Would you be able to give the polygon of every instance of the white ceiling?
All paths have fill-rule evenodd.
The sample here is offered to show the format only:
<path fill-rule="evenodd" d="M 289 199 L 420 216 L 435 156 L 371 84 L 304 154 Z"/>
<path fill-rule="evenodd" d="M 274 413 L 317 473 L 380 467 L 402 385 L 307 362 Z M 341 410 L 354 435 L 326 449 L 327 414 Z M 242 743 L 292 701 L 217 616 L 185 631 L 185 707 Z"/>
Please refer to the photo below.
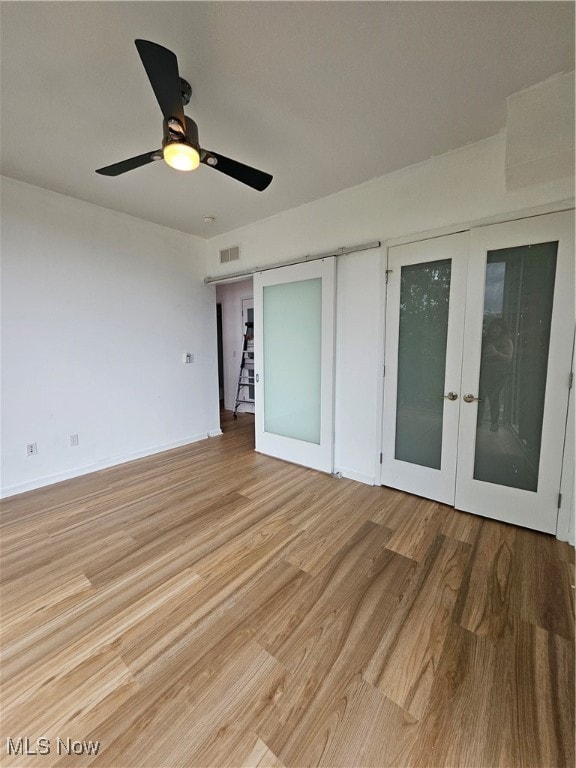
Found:
<path fill-rule="evenodd" d="M 574 69 L 574 3 L 546 2 L 3 2 L 0 6 L 1 36 L 1 170 L 4 175 L 206 238 L 308 202 L 497 133 L 506 125 L 506 96 L 555 74 Z M 162 44 L 177 53 L 181 75 L 192 83 L 193 97 L 185 112 L 199 123 L 201 145 L 274 174 L 269 190 L 259 193 L 205 166 L 187 175 L 158 162 L 115 178 L 96 175 L 95 169 L 161 146 L 162 117 L 133 42 L 138 37 Z M 205 214 L 217 217 L 213 225 L 203 223 Z"/>

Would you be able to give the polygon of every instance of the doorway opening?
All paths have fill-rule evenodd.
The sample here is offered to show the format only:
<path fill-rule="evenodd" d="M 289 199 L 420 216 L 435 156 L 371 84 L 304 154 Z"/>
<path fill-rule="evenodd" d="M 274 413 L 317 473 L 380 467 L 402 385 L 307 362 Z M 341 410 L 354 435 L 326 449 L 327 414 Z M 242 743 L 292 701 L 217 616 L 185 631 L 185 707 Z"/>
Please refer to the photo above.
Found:
<path fill-rule="evenodd" d="M 254 429 L 255 391 L 253 384 L 244 387 L 238 392 L 239 379 L 244 355 L 246 323 L 253 323 L 253 279 L 249 278 L 241 281 L 217 284 L 216 289 L 218 336 L 220 420 L 220 425 L 223 432 L 231 431 L 237 427 L 249 427 L 252 433 Z M 237 398 L 245 401 L 237 405 Z M 238 418 L 232 418 L 235 411 Z M 253 338 L 250 344 L 253 351 Z"/>

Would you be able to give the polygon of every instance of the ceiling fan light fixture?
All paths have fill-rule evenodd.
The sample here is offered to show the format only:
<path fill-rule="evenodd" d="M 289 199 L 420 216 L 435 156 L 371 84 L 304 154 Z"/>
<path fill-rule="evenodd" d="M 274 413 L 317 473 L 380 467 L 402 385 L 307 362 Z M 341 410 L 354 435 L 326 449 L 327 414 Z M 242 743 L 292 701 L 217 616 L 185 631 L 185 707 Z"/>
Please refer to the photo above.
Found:
<path fill-rule="evenodd" d="M 271 175 L 222 155 L 201 148 L 196 121 L 184 114 L 183 106 L 188 103 L 191 90 L 190 85 L 179 77 L 178 64 L 175 54 L 167 48 L 147 40 L 137 39 L 135 43 L 163 116 L 163 132 L 162 149 L 146 153 L 96 170 L 101 175 L 116 176 L 148 164 L 159 159 L 164 159 L 167 164 L 176 170 L 185 171 L 195 170 L 202 163 L 260 192 L 267 188 L 273 179 Z"/>
<path fill-rule="evenodd" d="M 200 155 L 197 149 L 189 143 L 183 142 L 173 141 L 165 144 L 163 150 L 163 159 L 168 165 L 177 170 L 184 171 L 189 171 L 197 169 L 200 163 Z"/>

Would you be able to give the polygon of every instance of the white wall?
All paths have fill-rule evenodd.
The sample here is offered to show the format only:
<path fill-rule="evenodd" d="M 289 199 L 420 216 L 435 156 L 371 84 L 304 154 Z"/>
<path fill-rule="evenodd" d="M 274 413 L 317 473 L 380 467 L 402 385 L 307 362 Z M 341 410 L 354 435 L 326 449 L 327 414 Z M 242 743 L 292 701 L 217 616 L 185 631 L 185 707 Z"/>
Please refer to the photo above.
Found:
<path fill-rule="evenodd" d="M 381 395 L 382 371 L 379 353 L 379 307 L 382 249 L 353 253 L 337 259 L 336 349 L 335 424 L 335 471 L 347 477 L 371 484 L 375 482 L 375 455 L 380 452 L 375 428 Z"/>
<path fill-rule="evenodd" d="M 567 179 L 513 191 L 506 191 L 504 170 L 505 136 L 500 134 L 492 138 L 350 189 L 307 205 L 213 238 L 208 242 L 206 272 L 211 275 L 227 274 L 231 266 L 219 264 L 219 250 L 237 244 L 241 245 L 241 262 L 234 264 L 235 269 L 259 266 L 375 240 L 380 241 L 563 201 L 574 197 L 573 180 Z M 338 280 L 335 451 L 336 468 L 348 477 L 374 482 L 378 437 L 378 419 L 381 403 L 381 336 L 378 331 L 383 301 L 378 285 L 380 263 L 377 250 L 338 258 Z"/>
<path fill-rule="evenodd" d="M 224 405 L 227 410 L 234 410 L 243 343 L 242 306 L 242 299 L 253 298 L 253 281 L 250 279 L 237 282 L 221 284 L 216 287 L 216 301 L 222 304 L 223 365 L 224 363 Z M 238 411 L 254 412 L 254 406 L 250 404 L 243 404 L 238 407 Z"/>
<path fill-rule="evenodd" d="M 196 238 L 9 179 L 2 179 L 2 493 L 6 495 L 195 440 L 219 431 L 217 372 L 215 289 L 202 284 L 206 243 Z M 26 444 L 37 442 L 38 454 L 26 456 Z M 193 352 L 195 364 L 183 364 L 184 352 Z M 79 434 L 79 446 L 70 447 L 70 434 Z"/>

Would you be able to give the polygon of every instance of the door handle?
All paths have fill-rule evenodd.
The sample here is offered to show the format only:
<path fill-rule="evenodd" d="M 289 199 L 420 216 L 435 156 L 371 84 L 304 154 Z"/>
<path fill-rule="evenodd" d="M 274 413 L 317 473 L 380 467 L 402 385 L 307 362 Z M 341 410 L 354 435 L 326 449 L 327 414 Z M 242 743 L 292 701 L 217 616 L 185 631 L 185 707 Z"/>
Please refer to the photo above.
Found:
<path fill-rule="evenodd" d="M 446 394 L 441 396 L 442 399 L 447 399 L 451 401 L 453 401 L 457 400 L 458 396 L 458 394 L 452 391 L 451 391 Z"/>
<path fill-rule="evenodd" d="M 258 384 L 259 380 L 259 374 L 256 374 L 255 376 L 255 380 Z"/>
<path fill-rule="evenodd" d="M 475 395 L 470 394 L 466 394 L 463 396 L 463 400 L 467 403 L 471 403 L 475 401 L 480 402 L 482 401 L 482 399 L 474 396 Z"/>

